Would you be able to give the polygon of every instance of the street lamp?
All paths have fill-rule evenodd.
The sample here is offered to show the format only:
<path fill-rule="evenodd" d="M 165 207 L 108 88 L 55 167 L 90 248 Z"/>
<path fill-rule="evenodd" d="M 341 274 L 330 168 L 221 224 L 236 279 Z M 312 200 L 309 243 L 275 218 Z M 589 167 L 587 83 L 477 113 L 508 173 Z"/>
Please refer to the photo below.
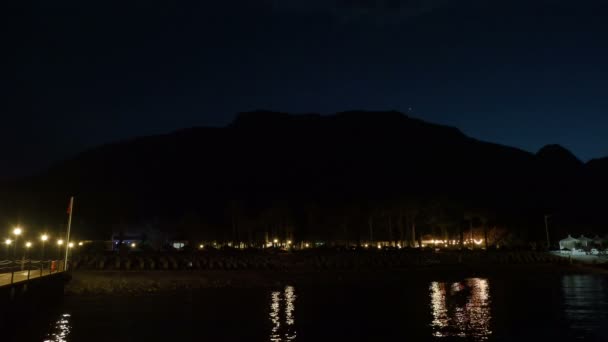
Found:
<path fill-rule="evenodd" d="M 18 243 L 17 242 L 18 238 L 22 233 L 23 232 L 21 228 L 20 227 L 16 227 L 13 229 L 13 233 L 15 236 L 14 254 L 13 256 L 15 260 L 17 252 L 17 247 Z"/>
<path fill-rule="evenodd" d="M 32 243 L 28 241 L 25 244 L 26 249 L 24 250 L 21 268 L 22 272 L 23 271 L 25 264 L 25 259 L 28 258 L 29 258 L 29 252 L 32 245 Z M 30 260 L 28 268 L 28 280 L 29 278 L 29 266 L 31 266 L 31 260 Z"/>
<path fill-rule="evenodd" d="M 61 250 L 62 246 L 64 243 L 65 242 L 61 239 L 60 238 L 57 242 L 58 250 L 58 259 L 61 259 Z"/>
<path fill-rule="evenodd" d="M 12 242 L 12 240 L 8 239 L 6 239 L 4 243 L 5 243 L 6 247 L 6 257 L 8 260 L 9 256 L 9 249 Z"/>
<path fill-rule="evenodd" d="M 28 241 L 25 244 L 26 250 L 24 252 L 24 261 L 26 257 L 29 258 L 29 251 L 32 246 L 32 243 Z"/>
<path fill-rule="evenodd" d="M 45 243 L 48 239 L 49 238 L 47 234 L 43 234 L 41 237 L 42 245 L 41 254 L 41 258 L 39 259 L 43 260 L 44 259 L 44 255 Z"/>

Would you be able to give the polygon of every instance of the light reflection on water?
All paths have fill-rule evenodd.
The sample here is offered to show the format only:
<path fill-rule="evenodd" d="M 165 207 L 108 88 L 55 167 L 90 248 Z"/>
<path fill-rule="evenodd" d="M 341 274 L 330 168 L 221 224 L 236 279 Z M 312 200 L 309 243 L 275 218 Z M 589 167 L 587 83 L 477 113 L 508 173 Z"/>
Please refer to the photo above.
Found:
<path fill-rule="evenodd" d="M 270 341 L 276 342 L 289 341 L 293 341 L 296 339 L 295 322 L 295 304 L 296 296 L 294 287 L 287 285 L 283 291 L 275 291 L 271 293 L 270 318 L 272 325 L 270 337 Z M 282 312 L 281 307 L 285 307 Z"/>
<path fill-rule="evenodd" d="M 71 329 L 71 321 L 70 323 L 71 315 L 69 314 L 62 314 L 59 318 L 54 324 L 50 332 L 49 332 L 43 342 L 67 342 Z"/>
<path fill-rule="evenodd" d="M 487 340 L 492 333 L 490 323 L 492 317 L 490 305 L 489 284 L 487 279 L 475 278 L 471 278 L 461 282 L 452 283 L 440 282 L 432 282 L 430 286 L 431 308 L 433 318 L 431 325 L 434 337 L 465 337 L 477 340 Z"/>
<path fill-rule="evenodd" d="M 571 331 L 578 337 L 583 337 L 590 333 L 600 334 L 601 333 L 608 333 L 608 328 L 605 326 L 608 321 L 608 288 L 604 279 L 600 277 L 589 275 L 567 275 L 562 277 L 562 286 L 564 297 L 564 312 L 570 324 Z"/>
<path fill-rule="evenodd" d="M 131 324 L 153 331 L 149 334 L 167 336 L 172 329 L 181 329 L 188 338 L 194 324 L 210 336 L 224 336 L 226 340 L 243 341 L 243 335 L 230 331 L 226 334 L 216 323 L 228 323 L 242 319 L 251 319 L 256 337 L 277 342 L 302 340 L 309 336 L 333 336 L 352 326 L 360 340 L 387 341 L 397 337 L 390 328 L 399 327 L 410 330 L 420 340 L 442 339 L 471 341 L 532 339 L 550 333 L 556 341 L 568 341 L 576 338 L 588 340 L 591 336 L 608 337 L 608 283 L 606 278 L 590 275 L 566 275 L 561 277 L 526 279 L 504 284 L 492 282 L 492 297 L 490 293 L 490 282 L 483 278 L 470 278 L 455 282 L 447 282 L 422 280 L 414 286 L 395 292 L 389 287 L 385 293 L 380 294 L 363 291 L 359 288 L 305 288 L 297 291 L 292 285 L 276 291 L 263 290 L 250 293 L 252 301 L 246 301 L 238 315 L 230 313 L 218 319 L 209 319 L 209 313 L 223 304 L 224 297 L 240 293 L 236 289 L 223 292 L 213 301 L 214 305 L 202 305 L 200 310 L 206 313 L 192 317 L 192 321 L 172 318 L 168 313 L 177 313 L 184 308 L 168 305 L 163 297 L 133 301 L 118 307 L 124 308 L 99 326 L 83 318 L 92 310 L 88 300 L 62 310 L 66 313 L 55 316 L 44 328 L 51 327 L 35 336 L 45 336 L 43 342 L 89 341 L 80 336 L 90 333 L 96 337 L 90 341 L 113 341 L 114 334 L 118 333 L 136 340 L 138 329 L 132 329 Z M 362 295 L 365 300 L 361 308 L 350 306 L 339 300 L 328 304 L 327 296 L 315 296 L 319 294 L 335 294 L 331 291 L 346 291 L 345 301 Z M 158 327 L 151 327 L 147 320 L 150 316 L 137 317 L 130 314 L 136 304 L 141 306 L 138 310 L 149 310 L 163 317 Z M 104 297 L 95 308 L 104 312 L 112 312 L 117 304 L 107 305 Z M 406 304 L 407 310 L 396 309 L 393 299 L 395 295 Z M 384 327 L 389 327 L 387 334 L 370 336 Z M 501 296 L 501 286 L 507 290 L 513 286 L 518 291 L 507 291 Z M 321 316 L 318 310 L 325 310 L 333 314 Z M 373 305 L 368 305 L 366 301 L 372 297 L 375 301 Z M 296 316 L 298 316 L 299 337 L 296 330 Z M 162 341 L 191 340 L 166 338 Z M 400 312 L 412 314 L 407 320 Z M 431 317 L 419 314 L 430 310 Z M 532 312 L 528 315 L 520 313 L 519 309 Z M 527 328 L 538 329 L 529 335 Z M 147 342 L 160 339 L 141 339 Z M 542 314 L 542 320 L 534 322 Z M 166 297 L 173 302 L 175 297 Z M 337 326 L 331 325 L 334 318 Z M 561 291 L 562 296 L 554 296 Z"/>

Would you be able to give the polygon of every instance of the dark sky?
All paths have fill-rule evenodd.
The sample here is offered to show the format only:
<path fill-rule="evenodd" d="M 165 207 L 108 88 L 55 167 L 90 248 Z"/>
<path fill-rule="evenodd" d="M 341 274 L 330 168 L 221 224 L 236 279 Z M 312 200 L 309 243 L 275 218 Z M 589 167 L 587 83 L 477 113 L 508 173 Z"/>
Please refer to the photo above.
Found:
<path fill-rule="evenodd" d="M 174 0 L 109 1 L 94 0 L 34 1 L 25 8 L 16 0 L 2 22 L 9 34 L 3 46 L 16 82 L 3 82 L 4 94 L 8 96 L 0 129 L 0 175 L 24 174 L 41 168 L 53 161 L 70 156 L 87 147 L 133 136 L 161 133 L 197 125 L 225 125 L 240 111 L 257 109 L 328 113 L 352 109 L 407 110 L 411 107 L 415 116 L 430 121 L 456 126 L 472 137 L 519 147 L 534 152 L 547 143 L 560 143 L 584 160 L 608 155 L 608 9 L 598 1 L 388 0 L 232 0 L 179 2 Z"/>

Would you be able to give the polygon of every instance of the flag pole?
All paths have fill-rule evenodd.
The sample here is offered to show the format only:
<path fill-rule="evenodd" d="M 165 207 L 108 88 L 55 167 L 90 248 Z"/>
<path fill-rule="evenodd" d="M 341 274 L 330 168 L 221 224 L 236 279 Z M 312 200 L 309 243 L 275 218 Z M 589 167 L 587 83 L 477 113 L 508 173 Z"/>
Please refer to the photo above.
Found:
<path fill-rule="evenodd" d="M 66 250 L 64 264 L 64 271 L 67 271 L 68 267 L 67 268 L 68 263 L 68 259 L 70 240 L 70 232 L 71 228 L 72 216 L 74 201 L 74 196 L 71 196 L 69 205 L 68 210 L 69 210 L 68 215 L 69 213 L 68 220 L 67 232 L 66 241 Z"/>

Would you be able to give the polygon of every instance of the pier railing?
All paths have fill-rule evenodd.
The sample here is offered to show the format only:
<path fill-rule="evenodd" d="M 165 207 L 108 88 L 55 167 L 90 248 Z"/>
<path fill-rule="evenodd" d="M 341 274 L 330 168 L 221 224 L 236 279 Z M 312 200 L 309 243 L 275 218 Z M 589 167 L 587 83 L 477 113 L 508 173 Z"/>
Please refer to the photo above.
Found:
<path fill-rule="evenodd" d="M 64 271 L 64 260 L 42 260 L 22 259 L 17 261 L 9 260 L 0 260 L 0 286 L 8 285 L 29 280 L 35 278 L 46 276 Z"/>

